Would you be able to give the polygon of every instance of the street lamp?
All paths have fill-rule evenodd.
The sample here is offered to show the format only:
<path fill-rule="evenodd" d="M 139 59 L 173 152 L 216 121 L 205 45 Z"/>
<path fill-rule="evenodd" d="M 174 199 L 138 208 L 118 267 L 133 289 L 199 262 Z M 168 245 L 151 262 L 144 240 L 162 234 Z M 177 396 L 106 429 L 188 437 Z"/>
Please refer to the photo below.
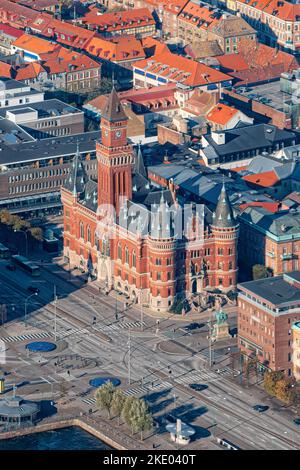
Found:
<path fill-rule="evenodd" d="M 27 312 L 27 308 L 28 302 L 33 296 L 37 296 L 39 294 L 36 292 L 32 294 L 25 299 L 24 316 L 24 321 L 26 327 Z"/>
<path fill-rule="evenodd" d="M 26 240 L 25 249 L 25 256 L 28 257 L 28 235 L 27 231 L 20 230 L 14 229 L 14 233 L 20 233 L 24 234 Z"/>

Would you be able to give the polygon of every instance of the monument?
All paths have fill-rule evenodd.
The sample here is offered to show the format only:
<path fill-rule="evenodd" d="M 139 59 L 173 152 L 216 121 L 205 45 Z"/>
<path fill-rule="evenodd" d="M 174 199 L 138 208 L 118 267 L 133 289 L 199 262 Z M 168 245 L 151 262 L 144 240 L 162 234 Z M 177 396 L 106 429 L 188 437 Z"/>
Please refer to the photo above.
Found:
<path fill-rule="evenodd" d="M 216 341 L 229 338 L 231 337 L 229 331 L 228 315 L 220 309 L 220 310 L 216 311 L 215 313 L 216 323 L 213 325 L 212 338 L 215 342 Z"/>

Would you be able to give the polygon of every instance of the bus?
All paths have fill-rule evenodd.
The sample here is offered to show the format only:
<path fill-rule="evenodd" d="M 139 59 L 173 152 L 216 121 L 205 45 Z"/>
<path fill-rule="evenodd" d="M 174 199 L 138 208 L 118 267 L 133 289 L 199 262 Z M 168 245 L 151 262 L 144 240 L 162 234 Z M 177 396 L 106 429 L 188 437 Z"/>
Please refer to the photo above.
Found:
<path fill-rule="evenodd" d="M 0 244 L 0 258 L 3 259 L 8 259 L 10 256 L 10 252 L 9 248 L 8 248 L 4 245 L 1 243 Z"/>
<path fill-rule="evenodd" d="M 40 267 L 33 263 L 23 256 L 19 255 L 12 255 L 12 260 L 15 265 L 19 267 L 32 276 L 37 277 L 35 276 L 40 276 Z"/>

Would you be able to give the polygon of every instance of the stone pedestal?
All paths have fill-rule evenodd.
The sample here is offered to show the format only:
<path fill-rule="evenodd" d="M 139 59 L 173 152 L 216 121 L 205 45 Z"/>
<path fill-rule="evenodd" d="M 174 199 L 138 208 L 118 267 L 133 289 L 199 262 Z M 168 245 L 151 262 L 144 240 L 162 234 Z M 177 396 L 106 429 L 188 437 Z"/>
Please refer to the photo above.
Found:
<path fill-rule="evenodd" d="M 213 327 L 212 335 L 212 339 L 216 341 L 229 338 L 231 337 L 229 331 L 229 326 L 228 322 L 218 324 L 217 322 Z"/>

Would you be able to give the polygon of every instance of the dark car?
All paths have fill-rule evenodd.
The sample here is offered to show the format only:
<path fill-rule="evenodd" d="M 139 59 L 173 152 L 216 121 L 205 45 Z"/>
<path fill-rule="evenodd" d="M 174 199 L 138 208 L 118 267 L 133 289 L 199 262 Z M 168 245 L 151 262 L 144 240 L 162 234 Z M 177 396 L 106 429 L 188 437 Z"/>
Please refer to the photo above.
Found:
<path fill-rule="evenodd" d="M 8 264 L 7 266 L 6 264 L 6 269 L 8 269 L 10 271 L 15 271 L 16 270 L 16 266 L 14 265 Z"/>
<path fill-rule="evenodd" d="M 253 408 L 253 410 L 260 412 L 259 413 L 267 411 L 269 407 L 265 405 L 254 405 Z"/>
<path fill-rule="evenodd" d="M 194 390 L 199 392 L 204 390 L 208 388 L 208 385 L 204 384 L 200 384 L 194 383 L 193 384 L 189 384 L 189 387 Z"/>
<path fill-rule="evenodd" d="M 293 420 L 294 424 L 299 425 L 300 425 L 300 418 L 296 418 Z"/>
<path fill-rule="evenodd" d="M 190 331 L 198 329 L 204 326 L 204 324 L 200 324 L 200 323 L 193 322 L 186 326 L 184 328 L 185 331 Z"/>
<path fill-rule="evenodd" d="M 40 289 L 34 286 L 29 286 L 27 290 L 32 293 L 37 294 L 40 292 Z"/>

